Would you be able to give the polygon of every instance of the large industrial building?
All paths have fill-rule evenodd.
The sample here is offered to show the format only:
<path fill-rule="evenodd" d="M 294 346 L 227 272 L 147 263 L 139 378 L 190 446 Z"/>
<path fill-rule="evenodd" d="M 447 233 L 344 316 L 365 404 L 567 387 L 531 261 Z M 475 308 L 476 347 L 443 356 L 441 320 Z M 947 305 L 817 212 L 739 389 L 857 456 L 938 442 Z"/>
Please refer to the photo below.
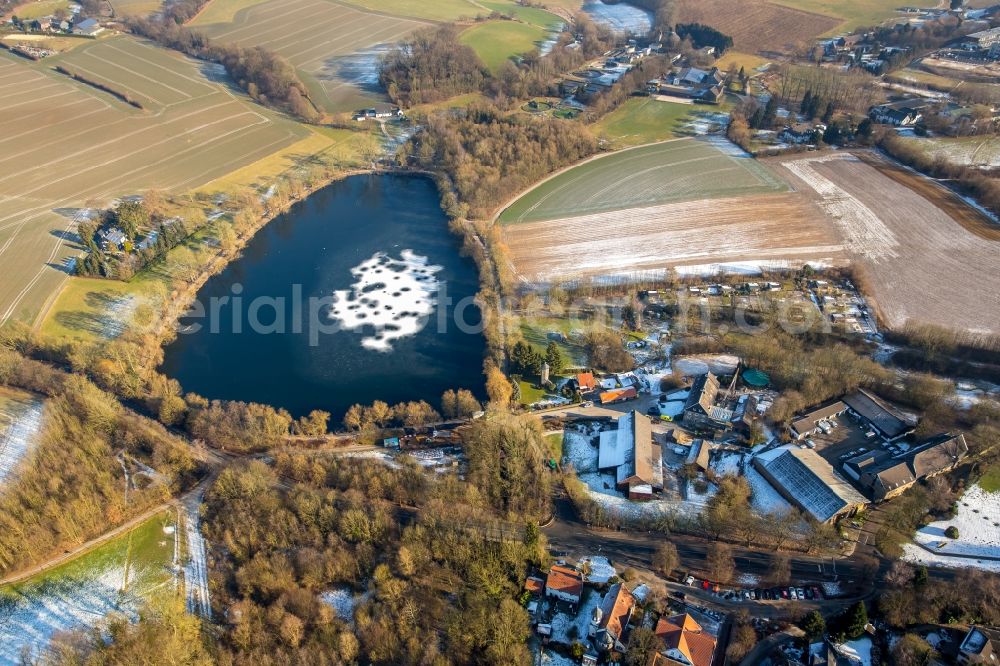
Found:
<path fill-rule="evenodd" d="M 648 418 L 636 411 L 632 411 L 618 418 L 616 429 L 602 432 L 600 438 L 598 461 L 598 468 L 602 471 L 611 471 L 615 474 L 616 489 L 626 493 L 630 499 L 650 499 L 654 493 L 663 490 L 663 479 L 661 446 L 653 441 L 651 423 Z"/>
<path fill-rule="evenodd" d="M 844 479 L 837 474 L 831 465 L 813 450 L 788 444 L 763 453 L 754 458 L 754 466 L 775 488 L 786 499 L 806 514 L 821 523 L 829 523 L 842 516 L 850 515 L 867 505 L 867 500 Z"/>

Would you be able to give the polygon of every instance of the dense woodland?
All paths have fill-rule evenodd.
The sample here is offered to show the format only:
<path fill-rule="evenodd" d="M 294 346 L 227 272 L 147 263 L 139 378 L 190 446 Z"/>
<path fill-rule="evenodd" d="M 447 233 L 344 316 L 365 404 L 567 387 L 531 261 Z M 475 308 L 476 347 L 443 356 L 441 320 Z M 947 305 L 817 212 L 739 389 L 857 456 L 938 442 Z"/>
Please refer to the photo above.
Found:
<path fill-rule="evenodd" d="M 84 542 L 167 498 L 194 480 L 197 465 L 189 449 L 157 423 L 123 408 L 116 399 L 79 375 L 66 375 L 0 347 L 0 384 L 47 392 L 44 427 L 34 447 L 0 496 L 0 572 L 14 571 Z M 133 476 L 127 490 L 122 461 L 118 459 L 122 454 L 142 460 L 162 475 L 162 481 Z"/>
<path fill-rule="evenodd" d="M 486 103 L 480 103 L 469 107 L 459 115 L 435 114 L 428 118 L 426 127 L 400 150 L 399 160 L 426 169 L 441 169 L 450 177 L 456 201 L 448 202 L 446 193 L 446 208 L 453 217 L 487 217 L 514 195 L 551 172 L 594 153 L 597 148 L 596 139 L 581 126 L 549 118 L 540 119 L 506 115 L 496 107 Z"/>

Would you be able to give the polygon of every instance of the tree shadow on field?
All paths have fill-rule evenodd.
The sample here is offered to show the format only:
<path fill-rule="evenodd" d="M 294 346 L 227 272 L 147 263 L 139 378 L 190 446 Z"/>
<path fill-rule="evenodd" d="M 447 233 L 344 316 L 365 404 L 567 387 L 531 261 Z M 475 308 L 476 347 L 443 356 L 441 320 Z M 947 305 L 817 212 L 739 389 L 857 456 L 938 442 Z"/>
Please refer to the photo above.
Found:
<path fill-rule="evenodd" d="M 49 232 L 51 236 L 62 240 L 66 242 L 68 246 L 75 250 L 79 250 L 81 251 L 85 249 L 78 234 L 76 233 L 60 229 L 56 229 Z"/>
<path fill-rule="evenodd" d="M 84 297 L 84 302 L 87 306 L 95 309 L 102 308 L 107 308 L 118 304 L 121 299 L 105 292 L 93 291 L 88 291 Z"/>
<path fill-rule="evenodd" d="M 94 313 L 79 311 L 64 311 L 55 313 L 55 318 L 58 323 L 65 328 L 72 330 L 90 333 L 96 335 L 103 335 L 108 325 L 107 319 Z"/>

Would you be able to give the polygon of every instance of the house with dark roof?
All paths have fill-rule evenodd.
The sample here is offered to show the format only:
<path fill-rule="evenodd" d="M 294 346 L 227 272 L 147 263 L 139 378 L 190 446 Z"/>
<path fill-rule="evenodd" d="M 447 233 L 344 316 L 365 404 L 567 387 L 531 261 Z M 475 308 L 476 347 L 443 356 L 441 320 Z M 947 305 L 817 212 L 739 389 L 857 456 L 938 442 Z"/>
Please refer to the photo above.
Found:
<path fill-rule="evenodd" d="M 892 125 L 898 127 L 911 127 L 917 124 L 923 117 L 922 112 L 929 104 L 925 101 L 913 99 L 872 106 L 869 110 L 869 117 L 873 122 Z"/>
<path fill-rule="evenodd" d="M 853 415 L 865 421 L 869 427 L 890 442 L 901 438 L 911 433 L 913 429 L 904 419 L 901 413 L 883 400 L 863 389 L 860 389 L 854 393 L 843 398 L 843 402 Z"/>
<path fill-rule="evenodd" d="M 650 81 L 647 86 L 648 92 L 691 99 L 697 102 L 715 104 L 719 103 L 724 94 L 724 77 L 718 69 L 705 70 L 694 67 L 684 67 L 675 69 L 662 79 Z"/>
<path fill-rule="evenodd" d="M 683 420 L 685 425 L 694 430 L 727 430 L 732 427 L 733 411 L 717 404 L 720 392 L 720 384 L 718 378 L 710 372 L 696 378 L 690 389 L 683 413 Z"/>
<path fill-rule="evenodd" d="M 636 604 L 636 600 L 632 593 L 621 583 L 617 583 L 611 586 L 603 598 L 601 604 L 595 608 L 588 632 L 589 636 L 601 652 L 617 652 L 624 653 L 626 649 L 624 635 Z"/>
<path fill-rule="evenodd" d="M 629 499 L 639 500 L 652 498 L 653 494 L 663 490 L 663 478 L 661 446 L 653 441 L 651 422 L 647 417 L 634 410 L 619 417 L 615 429 L 603 431 L 600 436 L 598 459 L 598 470 L 614 472 L 616 488 L 628 495 Z"/>
<path fill-rule="evenodd" d="M 794 438 L 798 440 L 804 439 L 820 431 L 820 424 L 830 419 L 843 414 L 847 411 L 847 406 L 842 400 L 837 400 L 815 409 L 800 416 L 793 420 L 791 426 L 791 433 Z"/>
<path fill-rule="evenodd" d="M 716 638 L 710 634 L 687 613 L 660 619 L 655 628 L 655 634 L 663 641 L 664 647 L 663 651 L 650 657 L 648 666 L 711 666 L 716 648 Z"/>
<path fill-rule="evenodd" d="M 963 434 L 955 435 L 947 433 L 926 440 L 908 451 L 893 457 L 885 451 L 869 452 L 850 459 L 843 464 L 845 473 L 857 481 L 860 487 L 876 502 L 888 500 L 904 492 L 916 482 L 954 469 L 968 455 L 968 446 Z"/>
<path fill-rule="evenodd" d="M 957 661 L 961 666 L 968 666 L 986 664 L 997 664 L 1000 660 L 994 649 L 993 641 L 986 630 L 972 626 L 966 634 L 958 648 Z"/>

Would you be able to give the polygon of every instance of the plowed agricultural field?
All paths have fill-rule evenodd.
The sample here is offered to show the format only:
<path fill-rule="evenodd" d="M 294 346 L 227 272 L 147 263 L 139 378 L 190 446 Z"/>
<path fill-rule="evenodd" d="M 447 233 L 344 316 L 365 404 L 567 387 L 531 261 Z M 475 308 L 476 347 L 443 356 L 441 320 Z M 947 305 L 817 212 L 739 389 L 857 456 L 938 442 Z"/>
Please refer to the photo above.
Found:
<path fill-rule="evenodd" d="M 540 222 L 511 225 L 504 228 L 504 239 L 518 273 L 525 279 L 535 282 L 595 276 L 644 274 L 684 265 L 752 263 L 758 265 L 799 266 L 810 260 L 831 263 L 843 259 L 842 246 L 837 235 L 808 202 L 796 194 L 774 194 L 749 197 L 696 200 Z"/>
<path fill-rule="evenodd" d="M 92 200 L 103 205 L 113 198 L 153 188 L 183 192 L 261 159 L 309 134 L 309 130 L 232 93 L 227 83 L 214 81 L 215 72 L 178 54 L 124 36 L 97 41 L 35 64 L 0 52 L 0 275 L 0 325 L 11 317 L 32 319 L 67 275 L 69 258 L 80 253 L 73 234 L 79 211 Z M 52 70 L 58 63 L 140 101 L 146 110 L 136 109 L 103 92 Z"/>
<path fill-rule="evenodd" d="M 821 207 L 844 238 L 847 251 L 868 268 L 870 287 L 882 318 L 893 328 L 909 322 L 930 323 L 968 331 L 997 334 L 1000 330 L 1000 273 L 997 269 L 1000 252 L 1000 228 L 939 184 L 899 167 L 871 153 L 860 154 L 832 153 L 813 157 L 801 157 L 772 162 L 773 169 L 782 170 L 796 189 Z"/>
<path fill-rule="evenodd" d="M 216 41 L 247 46 L 262 46 L 281 55 L 297 68 L 313 99 L 319 106 L 330 112 L 350 111 L 368 104 L 382 95 L 377 90 L 377 58 L 386 48 L 427 23 L 345 5 L 328 0 L 269 0 L 238 10 L 231 22 L 206 23 L 216 15 L 208 12 L 193 21 L 191 25 Z"/>
<path fill-rule="evenodd" d="M 764 0 L 746 0 L 736 4 L 729 0 L 683 0 L 678 4 L 677 21 L 684 23 L 701 23 L 711 26 L 733 37 L 735 50 L 753 53 L 764 51 L 788 51 L 798 43 L 806 44 L 844 22 L 839 18 L 771 3 Z"/>
<path fill-rule="evenodd" d="M 574 217 L 688 200 L 754 195 L 784 191 L 787 185 L 758 163 L 725 141 L 685 138 L 618 152 L 596 158 L 566 170 L 543 182 L 525 194 L 500 214 L 502 224 L 516 224 Z"/>

